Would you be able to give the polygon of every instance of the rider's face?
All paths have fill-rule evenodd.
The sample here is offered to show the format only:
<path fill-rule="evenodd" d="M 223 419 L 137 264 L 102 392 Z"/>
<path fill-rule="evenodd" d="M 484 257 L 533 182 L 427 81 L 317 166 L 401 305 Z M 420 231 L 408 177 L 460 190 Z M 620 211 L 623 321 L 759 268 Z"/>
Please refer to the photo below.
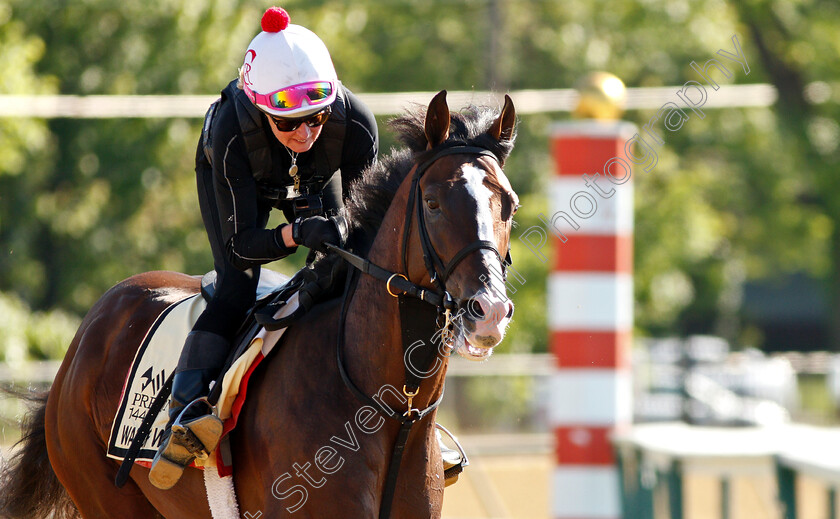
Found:
<path fill-rule="evenodd" d="M 313 128 L 305 124 L 301 124 L 296 130 L 289 132 L 282 132 L 277 129 L 274 124 L 269 124 L 270 128 L 277 139 L 292 152 L 300 153 L 308 151 L 313 146 L 320 134 L 323 127 L 319 126 Z"/>

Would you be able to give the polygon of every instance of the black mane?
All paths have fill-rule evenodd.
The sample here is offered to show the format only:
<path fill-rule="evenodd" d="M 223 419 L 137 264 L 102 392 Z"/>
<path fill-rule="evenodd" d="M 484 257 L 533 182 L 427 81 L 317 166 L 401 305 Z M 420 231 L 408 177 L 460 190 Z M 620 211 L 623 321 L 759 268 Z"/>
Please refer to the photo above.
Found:
<path fill-rule="evenodd" d="M 350 227 L 349 248 L 359 254 L 366 254 L 399 187 L 410 171 L 414 163 L 422 160 L 434 151 L 427 151 L 428 142 L 424 132 L 425 109 L 419 108 L 390 121 L 389 125 L 405 148 L 392 150 L 387 156 L 379 158 L 378 162 L 363 172 L 362 176 L 351 185 L 346 211 Z M 470 106 L 461 112 L 451 112 L 450 132 L 446 144 L 457 143 L 484 148 L 492 152 L 502 165 L 513 148 L 514 138 L 500 142 L 496 140 L 486 132 L 499 115 L 499 111 L 491 108 Z"/>

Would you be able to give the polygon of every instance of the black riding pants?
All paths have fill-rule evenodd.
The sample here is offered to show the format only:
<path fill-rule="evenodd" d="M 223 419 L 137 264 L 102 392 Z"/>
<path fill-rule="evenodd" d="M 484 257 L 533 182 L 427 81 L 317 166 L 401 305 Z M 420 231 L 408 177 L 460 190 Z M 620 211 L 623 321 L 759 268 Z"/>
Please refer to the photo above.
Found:
<path fill-rule="evenodd" d="M 225 245 L 219 222 L 219 213 L 213 183 L 212 167 L 203 158 L 203 150 L 199 146 L 196 164 L 196 177 L 200 210 L 212 251 L 217 278 L 214 295 L 193 327 L 193 331 L 203 331 L 217 334 L 232 342 L 248 311 L 255 302 L 260 267 L 256 266 L 245 271 L 239 270 L 228 261 L 225 252 Z M 259 212 L 263 227 L 267 222 L 271 207 L 267 207 Z"/>

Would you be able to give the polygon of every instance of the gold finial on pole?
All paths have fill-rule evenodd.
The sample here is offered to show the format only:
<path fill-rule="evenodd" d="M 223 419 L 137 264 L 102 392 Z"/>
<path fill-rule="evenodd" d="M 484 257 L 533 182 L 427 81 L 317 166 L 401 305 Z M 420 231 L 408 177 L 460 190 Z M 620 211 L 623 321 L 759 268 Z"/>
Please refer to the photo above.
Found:
<path fill-rule="evenodd" d="M 586 75 L 576 86 L 580 96 L 577 106 L 573 112 L 573 117 L 583 119 L 618 120 L 623 114 L 626 101 L 626 89 L 624 83 L 615 75 L 605 72 L 593 72 Z"/>

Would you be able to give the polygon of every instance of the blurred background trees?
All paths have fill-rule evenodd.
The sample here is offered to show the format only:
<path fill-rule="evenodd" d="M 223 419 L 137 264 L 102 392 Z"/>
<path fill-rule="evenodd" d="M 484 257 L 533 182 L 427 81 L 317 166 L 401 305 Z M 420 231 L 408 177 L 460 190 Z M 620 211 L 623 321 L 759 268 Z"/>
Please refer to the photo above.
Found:
<path fill-rule="evenodd" d="M 772 82 L 780 91 L 774 107 L 706 110 L 706 119 L 692 118 L 679 132 L 668 134 L 653 172 L 636 171 L 636 320 L 638 335 L 719 334 L 738 346 L 762 346 L 769 349 L 840 349 L 840 334 L 829 323 L 840 325 L 840 194 L 836 172 L 840 134 L 838 66 L 840 8 L 835 2 L 771 0 L 689 2 L 674 0 L 560 2 L 531 0 L 391 0 L 315 1 L 291 0 L 283 4 L 295 22 L 311 28 L 327 42 L 342 80 L 355 92 L 567 88 L 591 70 L 610 70 L 632 87 L 678 85 L 697 77 L 689 62 L 703 63 L 721 49 L 732 50 L 731 36 L 737 32 L 751 69 L 719 84 Z M 200 274 L 213 267 L 195 199 L 193 166 L 199 119 L 60 119 L 0 118 L 0 329 L 39 329 L 59 311 L 63 343 L 56 351 L 39 339 L 23 338 L 32 357 L 60 356 L 78 319 L 109 286 L 137 272 L 161 268 Z M 233 77 L 267 3 L 239 0 L 214 1 L 156 0 L 138 4 L 101 0 L 82 2 L 0 0 L 0 94 L 215 94 Z M 506 169 L 524 204 L 517 218 L 520 231 L 537 223 L 536 214 L 547 211 L 546 184 L 553 170 L 547 143 L 547 125 L 569 114 L 547 113 L 521 117 L 517 146 Z M 516 292 L 517 318 L 504 348 L 516 352 L 545 351 L 545 266 L 523 248 L 514 250 L 515 266 L 528 282 Z M 624 118 L 642 124 L 654 114 L 650 111 L 630 111 Z M 384 153 L 395 143 L 382 125 Z M 0 350 L 9 350 L 10 338 L 3 334 Z"/>

